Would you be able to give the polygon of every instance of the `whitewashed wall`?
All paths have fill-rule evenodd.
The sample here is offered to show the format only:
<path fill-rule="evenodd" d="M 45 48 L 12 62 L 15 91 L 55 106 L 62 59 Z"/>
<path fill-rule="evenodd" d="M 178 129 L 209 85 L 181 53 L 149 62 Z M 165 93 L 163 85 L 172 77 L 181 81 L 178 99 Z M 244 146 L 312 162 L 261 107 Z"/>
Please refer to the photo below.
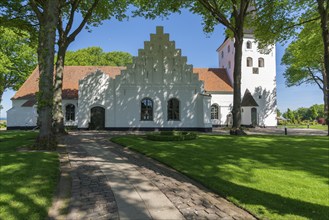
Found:
<path fill-rule="evenodd" d="M 32 127 L 36 126 L 37 120 L 37 115 L 36 108 L 34 107 L 22 107 L 20 106 L 28 100 L 13 100 L 12 103 L 13 103 L 13 107 L 7 111 L 7 127 Z"/>
<path fill-rule="evenodd" d="M 261 53 L 258 49 L 258 43 L 250 36 L 244 38 L 243 52 L 242 61 L 242 69 L 241 90 L 243 94 L 247 88 L 249 90 L 258 104 L 257 110 L 258 126 L 276 126 L 276 110 L 277 106 L 276 99 L 276 49 L 275 45 L 271 46 L 271 52 L 267 54 Z M 246 64 L 247 57 L 253 58 L 253 67 L 247 67 L 247 62 Z M 258 60 L 260 58 L 264 58 L 264 67 L 258 67 Z M 252 69 L 254 66 L 259 68 L 259 74 L 253 74 Z M 252 42 L 252 49 L 247 49 L 246 44 L 248 40 Z"/>
<path fill-rule="evenodd" d="M 276 50 L 275 45 L 270 46 L 271 52 L 267 54 L 261 53 L 258 49 L 258 44 L 255 40 L 252 35 L 245 35 L 243 44 L 242 55 L 242 66 L 241 93 L 242 97 L 246 89 L 249 89 L 255 100 L 259 106 L 257 107 L 258 121 L 258 126 L 276 126 L 276 110 L 277 106 L 276 95 Z M 232 64 L 234 63 L 234 52 L 226 57 L 228 44 L 230 46 L 232 51 L 234 40 L 227 39 L 217 50 L 219 58 L 219 67 L 227 67 L 230 59 Z M 258 67 L 258 58 L 263 58 L 265 66 L 259 68 L 259 74 L 253 74 L 253 68 L 254 67 Z M 246 113 L 242 115 L 242 123 L 245 125 L 249 125 L 250 115 Z M 251 57 L 253 59 L 253 67 L 250 67 L 247 67 L 247 57 Z M 233 80 L 233 68 L 227 70 L 230 80 Z M 252 41 L 252 49 L 247 49 L 247 41 Z M 224 59 L 221 58 L 221 52 L 224 51 Z"/>
<path fill-rule="evenodd" d="M 229 119 L 228 116 L 230 113 L 232 109 L 233 103 L 233 94 L 217 93 L 211 93 L 211 105 L 216 104 L 219 106 L 219 118 L 218 120 L 214 119 L 213 118 L 212 123 L 213 125 L 224 126 L 231 125 L 231 120 L 227 120 Z"/>
<path fill-rule="evenodd" d="M 232 40 L 228 39 L 217 49 L 219 60 L 219 68 L 226 68 L 228 76 L 232 85 L 233 85 L 233 80 L 234 62 L 234 41 Z M 228 52 L 228 47 L 230 47 L 230 52 Z M 222 57 L 222 53 L 223 51 L 223 55 Z M 229 63 L 231 63 L 230 65 L 229 67 Z"/>
<path fill-rule="evenodd" d="M 37 126 L 37 116 L 38 118 L 37 112 L 36 105 L 32 107 L 22 107 L 23 104 L 29 100 L 23 99 L 19 100 L 12 100 L 12 105 L 13 107 L 7 111 L 7 127 L 33 127 Z M 77 105 L 77 100 L 62 100 L 62 107 L 64 116 L 64 120 L 65 126 L 77 126 L 77 112 L 78 108 Z M 65 121 L 65 107 L 67 104 L 71 104 L 75 105 L 76 109 L 76 119 L 75 121 L 71 121 L 69 122 Z"/>
<path fill-rule="evenodd" d="M 115 79 L 111 79 L 105 74 L 99 71 L 89 75 L 84 79 L 79 81 L 79 99 L 78 128 L 87 128 L 90 121 L 90 109 L 94 106 L 100 106 L 105 108 L 105 127 L 110 129 L 121 128 L 211 128 L 210 115 L 210 96 L 206 96 L 202 95 L 204 89 L 203 82 L 198 79 L 198 75 L 193 73 L 193 66 L 187 64 L 187 58 L 181 55 L 181 50 L 175 48 L 175 42 L 169 40 L 169 35 L 163 33 L 162 27 L 157 27 L 157 34 L 151 34 L 151 40 L 144 43 L 144 49 L 140 49 L 137 57 L 133 57 L 133 63 L 124 70 Z M 168 120 L 167 111 L 167 101 L 172 98 L 177 98 L 180 102 L 180 120 L 176 121 Z M 153 100 L 153 121 L 141 121 L 141 102 L 143 98 L 149 98 Z"/>

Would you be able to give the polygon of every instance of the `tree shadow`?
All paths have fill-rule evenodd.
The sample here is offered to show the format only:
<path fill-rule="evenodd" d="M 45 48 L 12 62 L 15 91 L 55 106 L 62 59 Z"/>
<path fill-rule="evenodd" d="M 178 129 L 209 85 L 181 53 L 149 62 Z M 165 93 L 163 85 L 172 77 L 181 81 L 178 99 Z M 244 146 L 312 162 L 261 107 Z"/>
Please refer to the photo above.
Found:
<path fill-rule="evenodd" d="M 21 133 L 10 137 L 3 138 L 1 144 L 3 145 L 0 149 L 1 154 L 0 155 L 0 205 L 0 219 L 44 219 L 47 215 L 47 209 L 51 202 L 55 186 L 57 182 L 59 171 L 57 157 L 54 153 L 40 152 L 16 152 L 16 146 L 30 146 L 30 141 L 27 140 L 31 137 L 29 133 Z"/>
<path fill-rule="evenodd" d="M 328 180 L 329 175 L 328 152 L 329 154 L 328 139 L 324 137 L 291 137 L 276 136 L 264 137 L 240 137 L 216 136 L 209 138 L 201 136 L 198 141 L 189 141 L 177 143 L 171 143 L 171 149 L 168 148 L 168 143 L 162 142 L 158 142 L 154 145 L 147 141 L 140 140 L 139 137 L 135 137 L 131 140 L 139 140 L 131 144 L 139 146 L 145 154 L 164 162 L 187 175 L 202 182 L 204 185 L 222 195 L 240 203 L 246 204 L 257 205 L 265 208 L 262 210 L 258 210 L 258 213 L 267 212 L 266 210 L 282 216 L 292 214 L 314 219 L 324 219 L 328 217 L 328 206 L 316 204 L 268 192 L 240 185 L 228 180 L 237 179 L 241 182 L 250 183 L 254 181 L 253 172 L 259 168 L 266 168 L 290 171 L 298 171 L 307 172 L 320 178 Z M 231 165 L 238 168 L 235 173 L 229 166 Z M 253 165 L 252 161 L 259 161 Z M 156 152 L 152 148 L 156 148 Z"/>

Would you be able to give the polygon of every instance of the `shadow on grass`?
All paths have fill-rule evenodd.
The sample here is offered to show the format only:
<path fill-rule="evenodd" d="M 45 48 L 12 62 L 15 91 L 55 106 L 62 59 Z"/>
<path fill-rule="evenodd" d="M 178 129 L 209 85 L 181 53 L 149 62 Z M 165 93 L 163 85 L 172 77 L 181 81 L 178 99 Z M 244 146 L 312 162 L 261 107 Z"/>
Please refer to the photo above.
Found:
<path fill-rule="evenodd" d="M 47 215 L 47 210 L 50 205 L 55 187 L 57 183 L 59 171 L 58 166 L 58 158 L 56 153 L 36 152 L 17 152 L 15 148 L 25 146 L 30 146 L 31 140 L 35 135 L 27 132 L 19 134 L 14 132 L 6 133 L 7 137 L 2 139 L 0 150 L 0 203 L 0 219 L 44 219 Z"/>
<path fill-rule="evenodd" d="M 276 214 L 283 216 L 292 214 L 305 217 L 309 219 L 328 219 L 328 206 L 321 205 L 290 198 L 285 197 L 275 194 L 262 191 L 248 187 L 235 184 L 231 182 L 220 179 L 221 185 L 225 185 L 230 188 L 230 192 L 224 196 L 238 200 L 242 203 L 250 205 L 260 205 L 265 208 L 259 208 L 258 212 L 260 215 L 264 214 L 269 211 Z M 266 218 L 266 215 L 258 217 Z"/>
<path fill-rule="evenodd" d="M 201 182 L 218 193 L 242 204 L 258 206 L 257 215 L 267 218 L 266 212 L 275 213 L 279 215 L 297 215 L 314 219 L 328 219 L 328 206 L 305 201 L 307 197 L 303 200 L 295 199 L 273 193 L 272 187 L 276 187 L 280 182 L 273 177 L 273 185 L 263 186 L 267 188 L 267 192 L 246 186 L 240 185 L 228 180 L 233 179 L 237 180 L 241 183 L 249 183 L 253 184 L 255 180 L 253 174 L 255 170 L 262 169 L 267 170 L 269 176 L 273 175 L 270 170 L 287 171 L 288 175 L 290 171 L 294 172 L 297 171 L 306 172 L 310 175 L 315 175 L 314 178 L 318 177 L 328 184 L 329 170 L 329 154 L 328 137 L 289 137 L 273 136 L 247 137 L 213 136 L 201 135 L 200 138 L 194 141 L 179 142 L 156 142 L 148 141 L 140 137 L 122 137 L 120 143 L 132 148 L 165 163 L 170 166 Z M 283 183 L 289 191 L 289 176 L 286 176 L 287 182 Z M 301 199 L 305 196 L 302 192 L 296 192 Z M 303 177 L 299 180 L 303 183 Z M 311 186 L 316 190 L 316 186 Z M 281 180 L 285 181 L 283 176 Z"/>

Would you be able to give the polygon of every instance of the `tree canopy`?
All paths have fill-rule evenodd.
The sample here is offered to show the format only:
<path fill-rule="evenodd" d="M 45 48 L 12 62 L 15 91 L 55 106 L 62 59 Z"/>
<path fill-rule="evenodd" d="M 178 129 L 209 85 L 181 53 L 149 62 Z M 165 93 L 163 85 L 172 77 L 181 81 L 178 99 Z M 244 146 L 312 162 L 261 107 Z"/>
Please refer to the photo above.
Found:
<path fill-rule="evenodd" d="M 37 55 L 36 46 L 32 44 L 29 32 L 15 29 L 17 28 L 8 28 L 0 26 L 0 102 L 3 93 L 6 89 L 10 88 L 16 90 L 21 86 L 32 71 L 36 67 L 37 63 Z"/>
<path fill-rule="evenodd" d="M 299 85 L 303 83 L 320 84 L 322 90 L 323 84 L 323 77 L 322 73 L 324 72 L 323 49 L 323 44 L 319 43 L 322 40 L 320 27 L 319 22 L 312 22 L 306 24 L 295 40 L 288 46 L 282 59 L 282 64 L 286 65 L 286 70 L 284 74 L 286 81 L 286 85 L 289 86 Z"/>
<path fill-rule="evenodd" d="M 76 51 L 67 51 L 66 54 L 65 65 L 72 66 L 123 66 L 127 66 L 127 64 L 132 63 L 132 55 L 126 52 L 115 51 L 113 52 L 105 52 L 99 47 L 90 47 L 86 48 L 80 49 Z"/>

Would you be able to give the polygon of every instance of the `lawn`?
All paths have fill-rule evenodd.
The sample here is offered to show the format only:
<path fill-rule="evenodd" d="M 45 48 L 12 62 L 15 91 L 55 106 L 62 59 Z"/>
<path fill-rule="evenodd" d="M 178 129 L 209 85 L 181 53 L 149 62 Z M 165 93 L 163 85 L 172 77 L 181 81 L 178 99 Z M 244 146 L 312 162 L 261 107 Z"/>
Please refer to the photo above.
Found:
<path fill-rule="evenodd" d="M 141 136 L 131 136 L 117 137 L 110 140 L 143 153 L 164 163 L 200 182 L 204 185 L 262 219 L 329 219 L 329 137 L 301 137 L 273 136 L 243 136 L 239 137 L 225 136 L 200 135 L 198 139 L 190 141 L 174 142 L 160 142 L 147 140 Z"/>
<path fill-rule="evenodd" d="M 51 205 L 52 199 L 59 175 L 59 165 L 58 154 L 54 152 L 17 152 L 16 148 L 23 147 L 28 147 L 32 145 L 35 139 L 37 134 L 36 132 L 12 131 L 0 131 L 0 219 L 45 219 L 47 216 L 48 209 Z"/>

